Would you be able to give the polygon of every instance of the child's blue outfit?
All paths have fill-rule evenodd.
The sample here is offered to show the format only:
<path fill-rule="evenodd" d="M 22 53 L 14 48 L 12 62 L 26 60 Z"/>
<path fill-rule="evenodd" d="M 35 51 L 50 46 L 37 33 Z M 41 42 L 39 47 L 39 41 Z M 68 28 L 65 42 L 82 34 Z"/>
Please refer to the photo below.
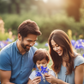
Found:
<path fill-rule="evenodd" d="M 29 77 L 31 80 L 35 78 L 36 76 L 36 71 L 38 70 L 34 70 Z M 55 78 L 56 76 L 53 70 L 49 70 L 49 74 L 53 75 Z M 42 79 L 41 82 L 38 84 L 51 84 L 45 80 L 45 83 Z"/>

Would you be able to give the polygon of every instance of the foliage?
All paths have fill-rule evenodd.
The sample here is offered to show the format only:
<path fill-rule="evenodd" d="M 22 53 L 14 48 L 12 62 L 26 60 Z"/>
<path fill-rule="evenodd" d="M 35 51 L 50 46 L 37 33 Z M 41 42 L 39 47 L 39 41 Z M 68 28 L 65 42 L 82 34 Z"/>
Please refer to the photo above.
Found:
<path fill-rule="evenodd" d="M 9 34 L 7 33 L 0 33 L 0 41 L 5 40 L 8 38 L 9 38 Z"/>
<path fill-rule="evenodd" d="M 82 35 L 82 38 L 84 38 L 84 32 L 83 34 L 84 26 L 82 22 L 84 21 L 80 22 L 82 21 L 78 22 L 75 22 L 74 18 L 68 17 L 65 13 L 65 15 L 58 14 L 60 15 L 56 14 L 51 16 L 51 17 L 47 15 L 42 15 L 34 14 L 33 12 L 29 12 L 29 13 L 19 15 L 13 14 L 6 14 L 0 15 L 2 18 L 5 24 L 5 27 L 6 33 L 11 27 L 13 34 L 17 35 L 17 29 L 21 22 L 22 22 L 27 19 L 30 19 L 35 21 L 38 25 L 42 33 L 41 37 L 40 35 L 39 37 L 39 41 L 40 43 L 48 40 L 48 38 L 52 30 L 53 31 L 55 29 L 61 29 L 65 31 L 66 32 L 70 29 L 72 32 L 72 37 L 73 35 L 72 40 L 74 38 L 79 39 L 79 35 Z"/>

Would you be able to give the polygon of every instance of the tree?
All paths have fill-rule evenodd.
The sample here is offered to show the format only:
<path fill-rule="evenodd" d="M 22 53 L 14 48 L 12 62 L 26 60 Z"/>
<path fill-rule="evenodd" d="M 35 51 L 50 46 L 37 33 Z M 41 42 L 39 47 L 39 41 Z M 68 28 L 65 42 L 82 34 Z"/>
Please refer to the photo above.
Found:
<path fill-rule="evenodd" d="M 80 21 L 80 10 L 82 2 L 82 0 L 69 0 L 69 5 L 67 9 L 68 16 L 70 16 L 74 17 L 77 22 Z"/>

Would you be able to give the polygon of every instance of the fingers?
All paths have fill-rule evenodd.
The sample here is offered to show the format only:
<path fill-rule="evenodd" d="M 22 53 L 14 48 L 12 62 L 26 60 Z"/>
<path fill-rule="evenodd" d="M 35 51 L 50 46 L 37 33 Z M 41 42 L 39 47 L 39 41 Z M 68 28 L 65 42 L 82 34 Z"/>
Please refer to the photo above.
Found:
<path fill-rule="evenodd" d="M 36 77 L 32 80 L 38 80 L 42 78 L 39 76 Z"/>
<path fill-rule="evenodd" d="M 51 75 L 47 74 L 44 74 L 46 81 L 49 81 L 47 82 L 51 83 Z"/>
<path fill-rule="evenodd" d="M 36 77 L 32 80 L 33 84 L 39 84 L 40 80 L 41 82 L 41 77 L 39 76 L 37 77 Z"/>
<path fill-rule="evenodd" d="M 45 77 L 49 77 L 50 75 L 46 73 L 44 75 Z"/>

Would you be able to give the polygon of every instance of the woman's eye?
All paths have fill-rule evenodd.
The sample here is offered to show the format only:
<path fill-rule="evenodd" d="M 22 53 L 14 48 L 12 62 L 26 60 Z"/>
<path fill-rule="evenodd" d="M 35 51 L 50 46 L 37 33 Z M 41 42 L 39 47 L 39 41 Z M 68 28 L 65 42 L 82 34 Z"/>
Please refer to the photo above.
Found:
<path fill-rule="evenodd" d="M 57 45 L 54 46 L 59 47 L 58 43 Z"/>
<path fill-rule="evenodd" d="M 59 47 L 59 45 L 58 45 L 55 47 Z"/>

